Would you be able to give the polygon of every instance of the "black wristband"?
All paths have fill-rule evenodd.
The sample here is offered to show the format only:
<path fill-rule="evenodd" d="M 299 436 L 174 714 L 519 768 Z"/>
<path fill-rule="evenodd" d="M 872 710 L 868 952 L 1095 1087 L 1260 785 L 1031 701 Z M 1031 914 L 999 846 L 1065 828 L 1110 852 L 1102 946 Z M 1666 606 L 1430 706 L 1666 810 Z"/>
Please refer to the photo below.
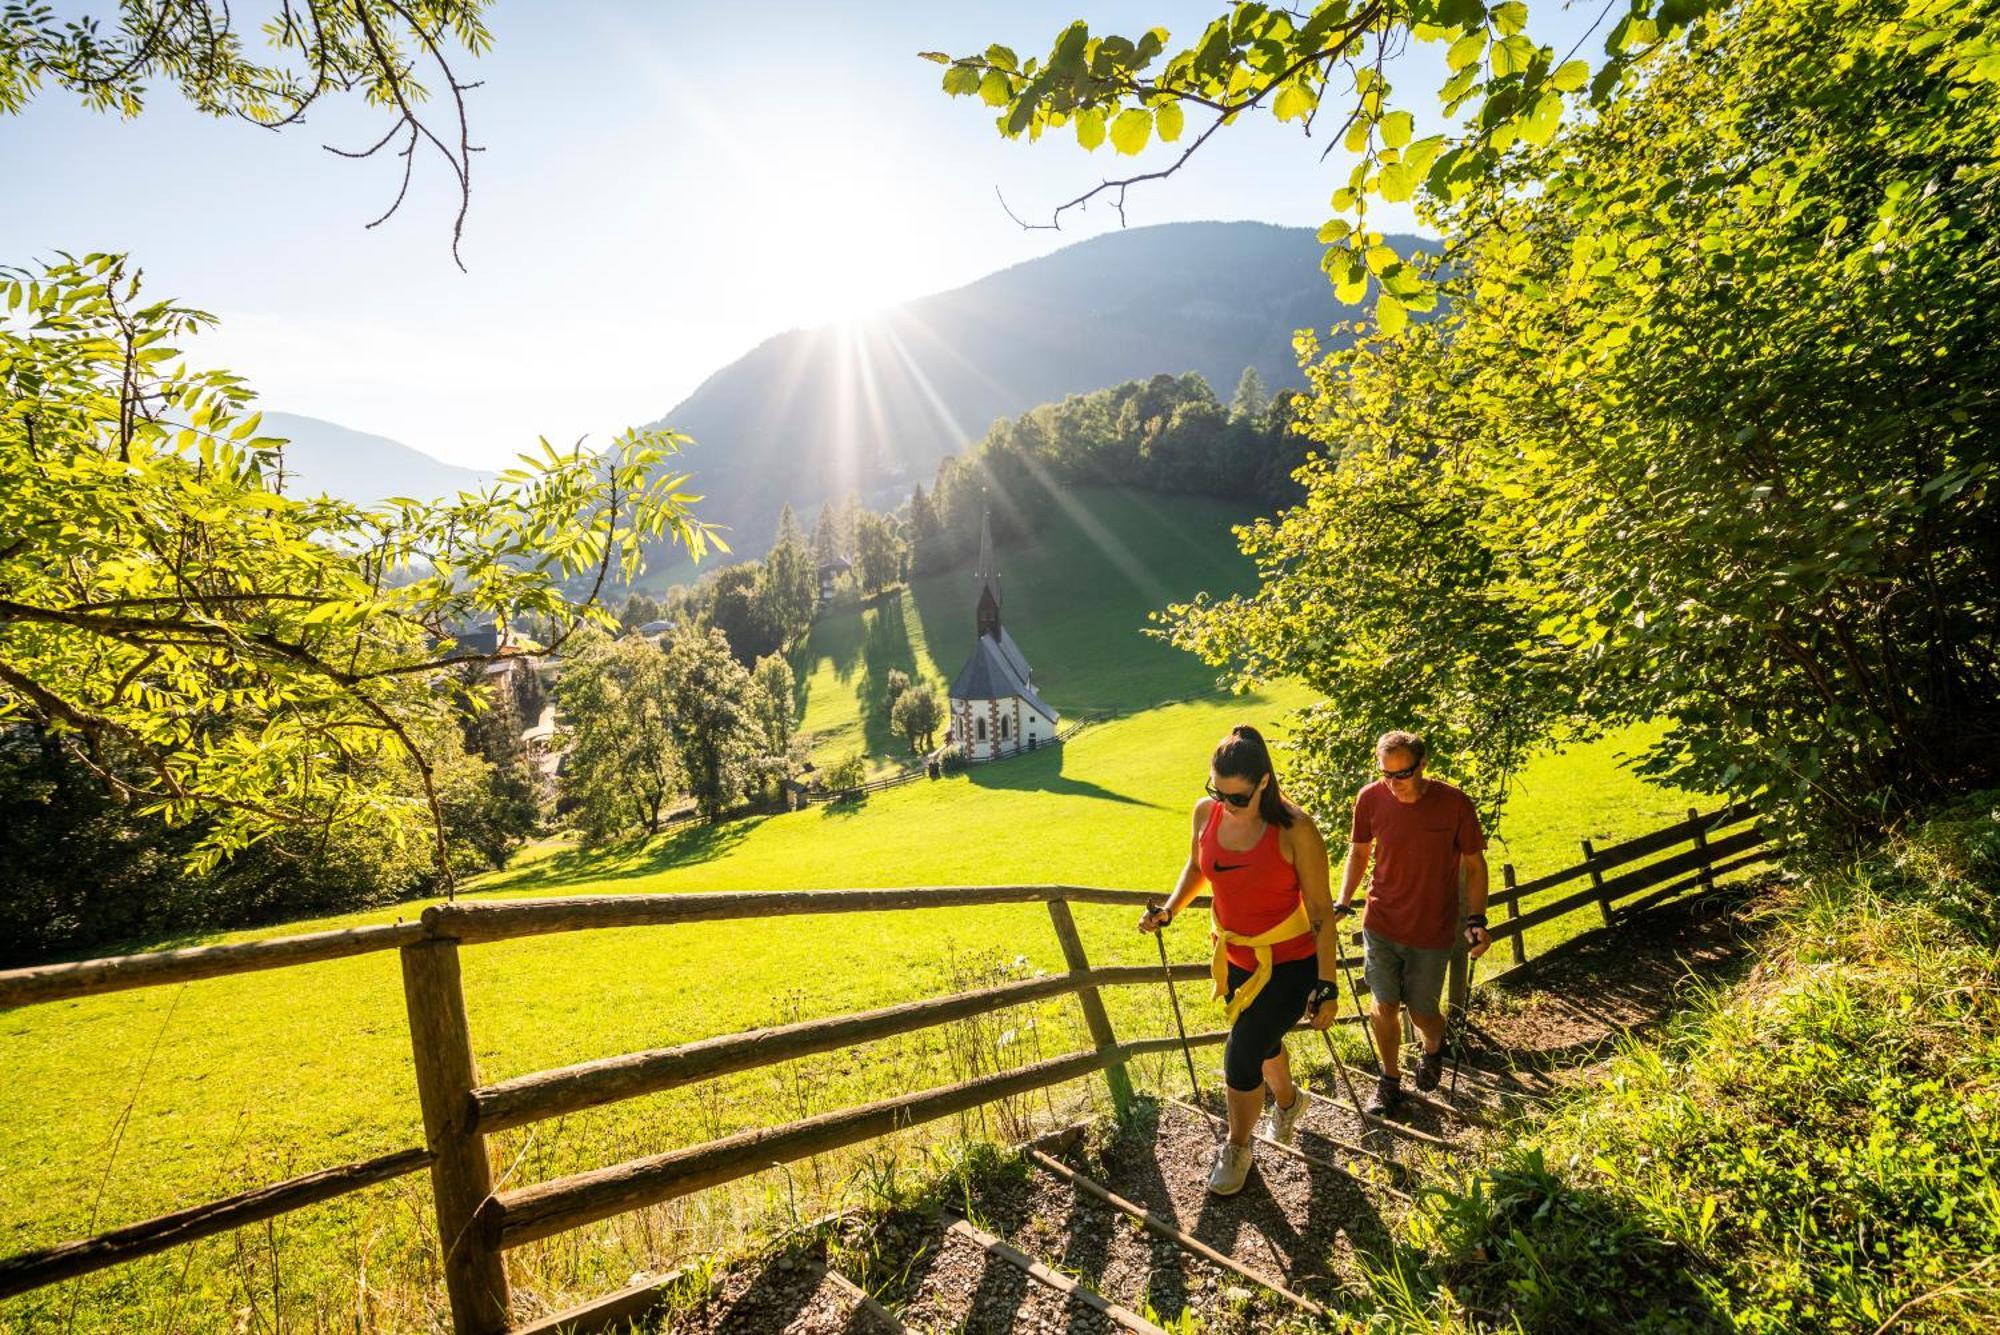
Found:
<path fill-rule="evenodd" d="M 1351 904 L 1336 904 L 1334 907 L 1334 912 L 1336 919 L 1347 916 L 1351 916 L 1355 910 Z"/>
<path fill-rule="evenodd" d="M 1149 906 L 1149 912 L 1156 915 L 1164 915 L 1163 920 L 1158 924 L 1162 927 L 1170 925 L 1175 916 L 1174 911 L 1164 905 Z"/>
<path fill-rule="evenodd" d="M 1467 915 L 1465 922 L 1467 927 L 1476 927 L 1483 928 L 1487 926 L 1487 916 L 1483 913 L 1472 913 Z"/>
<path fill-rule="evenodd" d="M 1320 1006 L 1330 1001 L 1337 1004 L 1339 995 L 1338 984 L 1324 980 L 1318 980 L 1309 995 L 1307 1005 L 1307 1016 L 1315 1014 Z"/>

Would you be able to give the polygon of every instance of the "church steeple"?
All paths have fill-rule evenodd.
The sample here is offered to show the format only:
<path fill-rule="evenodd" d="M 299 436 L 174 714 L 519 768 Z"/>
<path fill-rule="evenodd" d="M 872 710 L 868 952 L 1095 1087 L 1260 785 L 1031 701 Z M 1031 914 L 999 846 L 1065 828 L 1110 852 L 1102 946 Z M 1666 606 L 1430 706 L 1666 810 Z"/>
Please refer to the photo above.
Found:
<path fill-rule="evenodd" d="M 997 640 L 1001 633 L 999 576 L 995 566 L 989 511 L 983 514 L 978 562 L 975 571 L 975 579 L 980 582 L 980 591 L 976 607 L 977 634 Z"/>

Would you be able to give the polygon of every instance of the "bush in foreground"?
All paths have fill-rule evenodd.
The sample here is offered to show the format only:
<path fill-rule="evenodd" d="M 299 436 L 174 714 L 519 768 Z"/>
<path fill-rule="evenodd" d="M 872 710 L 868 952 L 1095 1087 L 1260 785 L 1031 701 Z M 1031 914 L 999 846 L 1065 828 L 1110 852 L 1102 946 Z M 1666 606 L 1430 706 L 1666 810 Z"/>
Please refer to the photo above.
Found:
<path fill-rule="evenodd" d="M 1410 1245 L 1376 1275 L 1378 1290 L 1404 1325 L 1566 1330 L 1990 1330 L 2000 1318 L 2000 986 L 1993 946 L 2000 933 L 2000 792 L 1961 801 L 1852 868 L 1816 872 L 1781 892 L 1761 961 L 1744 982 L 1695 1006 L 1661 1044 L 1628 1046 L 1598 1085 L 1502 1153 L 1497 1165 L 1430 1199 L 1412 1222 Z"/>

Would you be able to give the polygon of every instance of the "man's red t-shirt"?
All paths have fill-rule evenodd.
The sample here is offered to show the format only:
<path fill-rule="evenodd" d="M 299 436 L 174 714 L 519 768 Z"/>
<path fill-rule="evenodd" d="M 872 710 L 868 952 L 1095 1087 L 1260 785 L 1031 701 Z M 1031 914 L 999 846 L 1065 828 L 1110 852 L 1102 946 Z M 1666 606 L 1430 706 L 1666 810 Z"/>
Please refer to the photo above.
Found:
<path fill-rule="evenodd" d="M 1484 850 L 1487 844 L 1472 803 L 1459 789 L 1437 780 L 1427 780 L 1424 794 L 1414 803 L 1402 803 L 1382 781 L 1372 782 L 1358 794 L 1354 807 L 1352 842 L 1373 844 L 1373 873 L 1365 910 L 1366 929 L 1403 945 L 1431 950 L 1453 946 L 1459 904 L 1457 871 L 1461 855 Z"/>

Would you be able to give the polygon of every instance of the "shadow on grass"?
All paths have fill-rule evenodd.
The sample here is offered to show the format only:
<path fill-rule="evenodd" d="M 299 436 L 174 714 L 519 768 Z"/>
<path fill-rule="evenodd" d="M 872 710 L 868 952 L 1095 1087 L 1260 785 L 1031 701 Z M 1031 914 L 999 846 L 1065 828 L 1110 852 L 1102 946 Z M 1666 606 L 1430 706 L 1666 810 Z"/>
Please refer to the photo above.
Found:
<path fill-rule="evenodd" d="M 522 878 L 500 888 L 503 893 L 545 889 L 634 878 L 710 861 L 729 852 L 770 816 L 752 816 L 715 824 L 695 823 L 659 836 L 635 838 L 593 849 L 577 849 L 553 855 L 522 874 Z"/>
<path fill-rule="evenodd" d="M 864 626 L 860 654 L 862 666 L 855 690 L 864 743 L 864 753 L 871 755 L 891 754 L 908 745 L 894 733 L 886 700 L 889 672 L 900 670 L 914 681 L 918 675 L 905 617 L 903 589 L 879 595 L 862 614 Z"/>
<path fill-rule="evenodd" d="M 1065 747 L 1057 745 L 998 761 L 967 766 L 965 773 L 976 787 L 998 790 L 1034 791 L 1087 798 L 1156 809 L 1165 809 L 1158 804 L 1117 792 L 1089 781 L 1065 777 L 1061 772 Z"/>

